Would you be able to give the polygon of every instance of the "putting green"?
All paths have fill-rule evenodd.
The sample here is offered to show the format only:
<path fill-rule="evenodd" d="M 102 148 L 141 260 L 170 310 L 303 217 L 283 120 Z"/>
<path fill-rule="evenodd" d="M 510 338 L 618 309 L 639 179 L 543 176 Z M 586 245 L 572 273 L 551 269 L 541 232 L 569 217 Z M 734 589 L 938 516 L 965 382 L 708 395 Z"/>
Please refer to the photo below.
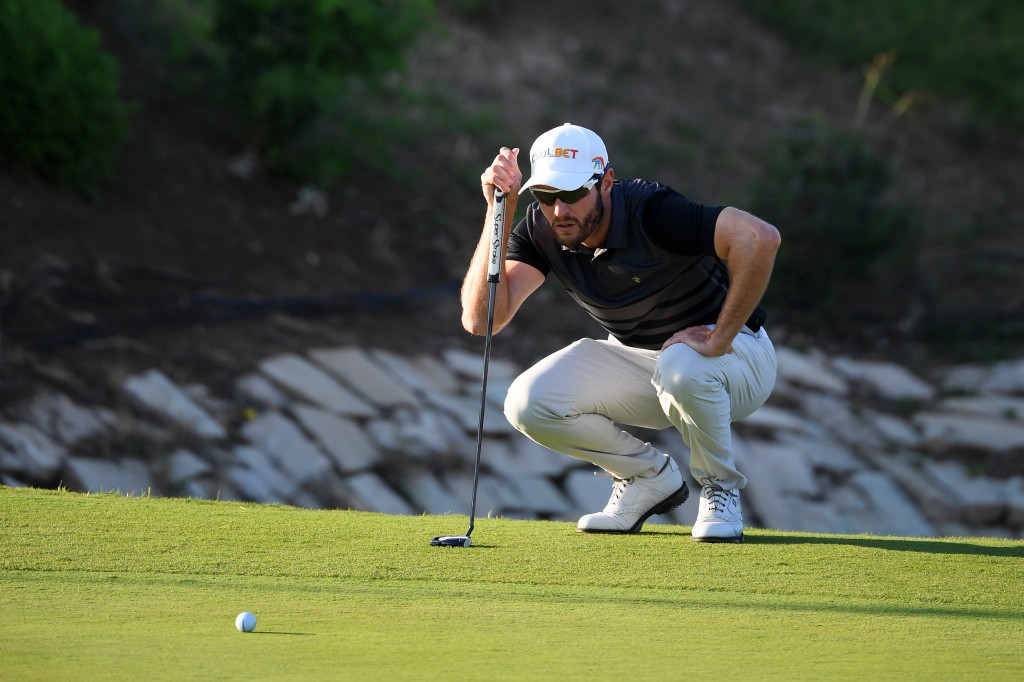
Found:
<path fill-rule="evenodd" d="M 680 679 L 709 674 L 718 679 L 1021 679 L 1024 675 L 1024 599 L 1021 588 L 1024 543 L 989 539 L 943 540 L 804 535 L 752 530 L 743 546 L 692 543 L 685 528 L 661 525 L 630 537 L 579 535 L 571 524 L 480 519 L 471 549 L 429 547 L 431 535 L 465 532 L 465 517 L 395 517 L 363 513 L 0 488 L 0 676 L 4 679 L 489 679 Z M 260 619 L 255 633 L 235 631 L 234 616 L 247 609 Z"/>

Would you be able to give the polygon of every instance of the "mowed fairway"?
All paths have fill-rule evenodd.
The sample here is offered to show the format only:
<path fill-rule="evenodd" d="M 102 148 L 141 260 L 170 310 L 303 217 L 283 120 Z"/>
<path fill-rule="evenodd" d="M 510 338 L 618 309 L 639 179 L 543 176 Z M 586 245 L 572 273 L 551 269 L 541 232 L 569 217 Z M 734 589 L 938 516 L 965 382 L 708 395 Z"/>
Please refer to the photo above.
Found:
<path fill-rule="evenodd" d="M 651 525 L 643 534 L 625 537 L 578 535 L 573 524 L 480 519 L 471 549 L 429 547 L 431 535 L 465 533 L 466 517 L 399 517 L 344 511 L 318 511 L 228 502 L 139 498 L 0 487 L 0 680 L 197 679 L 224 680 L 429 680 L 950 679 L 1024 680 L 1024 542 L 989 539 L 944 540 L 810 535 L 751 530 L 744 545 L 693 544 L 685 527 Z M 257 614 L 257 631 L 246 635 L 234 629 L 234 616 L 245 609 Z"/>

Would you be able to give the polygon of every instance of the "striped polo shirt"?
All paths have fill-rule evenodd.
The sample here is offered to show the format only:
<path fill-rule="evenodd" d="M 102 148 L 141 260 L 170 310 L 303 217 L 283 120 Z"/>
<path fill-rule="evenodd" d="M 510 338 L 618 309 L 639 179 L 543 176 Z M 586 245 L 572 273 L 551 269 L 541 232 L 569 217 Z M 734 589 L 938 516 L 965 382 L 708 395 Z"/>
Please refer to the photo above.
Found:
<path fill-rule="evenodd" d="M 583 246 L 571 250 L 559 244 L 536 202 L 529 207 L 526 217 L 515 226 L 510 237 L 506 259 L 525 262 L 547 275 L 553 273 L 569 293 L 608 333 L 627 346 L 657 350 L 673 333 L 691 326 L 716 323 L 731 280 L 724 262 L 717 257 L 714 246 L 715 223 L 724 206 L 712 207 L 695 203 L 666 186 L 641 180 L 619 180 L 614 183 L 611 196 L 611 227 L 604 244 L 595 250 Z M 746 325 L 756 331 L 763 323 L 765 314 L 759 305 Z"/>

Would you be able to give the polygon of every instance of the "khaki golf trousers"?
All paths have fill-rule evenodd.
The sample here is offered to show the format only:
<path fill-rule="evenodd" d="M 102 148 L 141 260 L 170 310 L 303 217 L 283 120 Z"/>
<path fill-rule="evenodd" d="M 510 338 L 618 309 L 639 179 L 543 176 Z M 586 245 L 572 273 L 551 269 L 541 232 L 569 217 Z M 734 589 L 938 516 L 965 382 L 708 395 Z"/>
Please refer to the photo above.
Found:
<path fill-rule="evenodd" d="M 659 470 L 665 461 L 660 451 L 623 430 L 620 424 L 661 430 L 674 425 L 691 451 L 690 471 L 697 482 L 713 482 L 728 490 L 744 488 L 748 479 L 734 467 L 730 422 L 746 417 L 766 402 L 777 378 L 775 350 L 764 328 L 755 333 L 745 328 L 733 341 L 733 352 L 710 358 L 681 343 L 660 351 L 629 348 L 614 340 L 582 339 L 538 362 L 512 382 L 505 403 L 505 414 L 510 423 L 531 439 L 550 449 L 592 463 L 622 479 Z"/>

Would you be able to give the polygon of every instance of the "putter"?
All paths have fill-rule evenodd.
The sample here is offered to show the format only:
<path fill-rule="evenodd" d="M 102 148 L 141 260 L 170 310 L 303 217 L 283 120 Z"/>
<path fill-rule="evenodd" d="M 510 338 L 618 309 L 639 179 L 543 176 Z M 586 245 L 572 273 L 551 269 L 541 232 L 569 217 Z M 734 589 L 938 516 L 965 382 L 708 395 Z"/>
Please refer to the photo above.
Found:
<path fill-rule="evenodd" d="M 499 273 L 501 246 L 504 231 L 505 213 L 505 194 L 496 188 L 494 194 L 494 204 L 488 266 L 489 293 L 485 339 L 479 416 L 472 497 L 468 530 L 464 536 L 438 536 L 431 539 L 430 544 L 434 546 L 457 547 L 471 547 L 471 535 L 474 529 L 485 412 L 489 359 L 491 343 L 496 286 L 499 281 Z"/>

